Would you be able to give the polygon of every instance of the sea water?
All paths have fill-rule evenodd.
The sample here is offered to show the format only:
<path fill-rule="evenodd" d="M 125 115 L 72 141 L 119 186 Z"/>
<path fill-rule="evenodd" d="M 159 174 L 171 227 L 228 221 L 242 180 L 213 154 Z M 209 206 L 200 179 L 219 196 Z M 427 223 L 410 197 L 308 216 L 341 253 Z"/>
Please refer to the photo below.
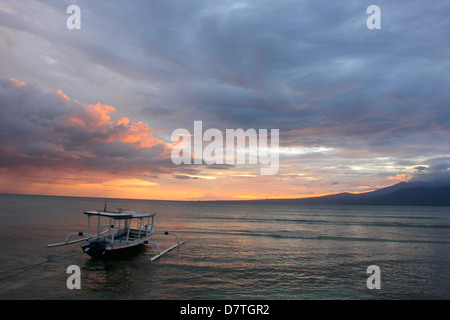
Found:
<path fill-rule="evenodd" d="M 86 231 L 86 210 L 103 210 L 105 199 L 16 195 L 0 195 L 0 299 L 89 299 L 216 300 L 262 299 L 281 300 L 325 299 L 450 299 L 450 207 L 379 206 L 272 204 L 249 202 L 191 202 L 106 199 L 108 209 L 129 208 L 138 211 L 156 212 L 155 230 L 174 231 L 186 243 L 152 263 L 150 259 L 156 252 L 155 246 L 148 246 L 131 257 L 109 260 L 96 260 L 83 253 L 79 244 L 47 249 L 46 244 L 64 241 L 69 232 Z M 81 289 L 71 289 L 67 287 L 68 267 L 74 265 L 80 268 Z M 380 289 L 368 289 L 368 279 L 373 275 L 367 270 L 371 266 L 379 267 Z M 153 238 L 163 249 L 177 243 L 173 236 L 158 235 Z"/>

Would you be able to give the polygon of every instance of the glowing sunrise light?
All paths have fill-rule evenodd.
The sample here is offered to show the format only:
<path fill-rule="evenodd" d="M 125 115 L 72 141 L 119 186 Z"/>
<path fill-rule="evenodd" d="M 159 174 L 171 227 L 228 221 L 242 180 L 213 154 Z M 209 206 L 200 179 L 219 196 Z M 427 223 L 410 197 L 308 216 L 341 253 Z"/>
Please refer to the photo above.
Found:
<path fill-rule="evenodd" d="M 280 147 L 280 154 L 283 155 L 304 155 L 314 153 L 321 153 L 330 152 L 334 150 L 333 148 L 329 148 L 320 146 L 322 147 Z"/>

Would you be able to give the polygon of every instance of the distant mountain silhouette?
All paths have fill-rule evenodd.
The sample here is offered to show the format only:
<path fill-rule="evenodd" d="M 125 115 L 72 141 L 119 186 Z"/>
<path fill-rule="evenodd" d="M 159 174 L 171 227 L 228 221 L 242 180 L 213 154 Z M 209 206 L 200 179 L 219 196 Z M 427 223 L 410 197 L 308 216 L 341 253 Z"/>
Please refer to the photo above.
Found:
<path fill-rule="evenodd" d="M 358 204 L 369 204 L 402 205 L 410 205 L 433 206 L 446 206 L 450 205 L 450 187 L 438 187 L 434 188 L 422 187 L 410 187 L 397 190 L 389 194 L 362 199 L 358 199 L 352 202 Z"/>
<path fill-rule="evenodd" d="M 377 205 L 407 205 L 430 206 L 450 206 L 450 186 L 442 185 L 442 183 L 426 182 L 402 182 L 391 186 L 373 191 L 359 194 L 347 193 L 342 193 L 318 197 L 291 199 L 279 199 L 255 200 L 260 201 L 277 203 L 282 202 L 287 203 L 310 204 L 344 204 Z"/>

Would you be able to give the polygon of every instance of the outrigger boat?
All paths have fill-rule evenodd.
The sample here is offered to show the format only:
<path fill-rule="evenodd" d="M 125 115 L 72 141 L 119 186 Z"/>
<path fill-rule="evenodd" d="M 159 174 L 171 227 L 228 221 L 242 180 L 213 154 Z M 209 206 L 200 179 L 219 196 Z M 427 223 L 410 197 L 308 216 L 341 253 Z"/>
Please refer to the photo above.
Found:
<path fill-rule="evenodd" d="M 186 241 L 180 241 L 176 233 L 167 231 L 154 231 L 154 225 L 155 213 L 137 212 L 126 209 L 121 209 L 117 212 L 106 211 L 106 203 L 103 211 L 84 211 L 88 218 L 86 232 L 74 232 L 69 234 L 64 242 L 56 243 L 47 245 L 48 248 L 62 246 L 82 242 L 81 249 L 87 254 L 94 258 L 102 258 L 124 253 L 143 245 L 148 244 L 152 244 L 156 246 L 158 254 L 152 257 L 152 262 L 171 250 L 182 245 Z M 160 248 L 157 242 L 151 240 L 154 234 L 174 235 L 177 241 L 176 244 L 161 252 Z M 91 218 L 96 217 L 95 233 L 91 233 Z M 75 236 L 79 236 L 84 238 L 73 240 L 70 239 Z M 105 222 L 109 219 L 109 223 Z"/>

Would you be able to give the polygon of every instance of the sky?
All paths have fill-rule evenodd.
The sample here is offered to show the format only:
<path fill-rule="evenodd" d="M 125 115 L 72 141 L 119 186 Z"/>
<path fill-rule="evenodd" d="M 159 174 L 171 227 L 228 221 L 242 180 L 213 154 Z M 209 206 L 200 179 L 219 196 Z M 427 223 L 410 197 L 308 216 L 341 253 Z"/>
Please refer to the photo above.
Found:
<path fill-rule="evenodd" d="M 364 192 L 406 181 L 450 178 L 450 7 L 447 1 L 382 0 L 356 1 L 297 0 L 293 1 L 159 0 L 108 1 L 104 0 L 0 0 L 0 193 L 11 193 L 168 200 L 234 200 L 307 197 L 344 192 Z M 203 129 L 279 130 L 279 168 L 275 175 L 260 175 L 262 164 L 212 163 L 175 165 L 171 157 L 175 144 L 171 134 L 180 127 L 194 133 L 194 121 L 202 121 Z M 380 6 L 381 29 L 369 29 L 366 23 L 371 14 L 365 11 L 372 5 Z M 80 7 L 80 29 L 69 29 L 66 22 L 72 15 L 66 11 L 71 4 Z"/>

